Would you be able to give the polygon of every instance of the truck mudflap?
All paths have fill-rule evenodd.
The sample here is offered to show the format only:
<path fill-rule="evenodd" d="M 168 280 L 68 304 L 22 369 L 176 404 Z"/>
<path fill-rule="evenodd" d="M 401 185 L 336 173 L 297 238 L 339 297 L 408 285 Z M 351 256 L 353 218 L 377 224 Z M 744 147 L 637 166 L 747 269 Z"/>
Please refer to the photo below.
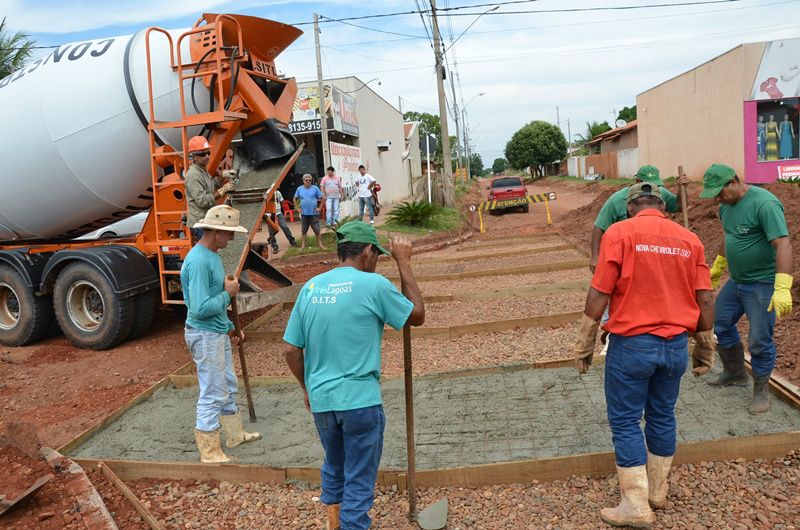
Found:
<path fill-rule="evenodd" d="M 159 288 L 159 281 L 158 274 L 152 263 L 141 251 L 134 247 L 123 245 L 110 245 L 85 248 L 60 250 L 47 263 L 41 279 L 41 289 L 45 290 L 45 284 L 54 282 L 56 275 L 68 265 L 77 261 L 89 263 L 103 275 L 117 296 L 121 298 L 126 298 L 140 293 Z"/>

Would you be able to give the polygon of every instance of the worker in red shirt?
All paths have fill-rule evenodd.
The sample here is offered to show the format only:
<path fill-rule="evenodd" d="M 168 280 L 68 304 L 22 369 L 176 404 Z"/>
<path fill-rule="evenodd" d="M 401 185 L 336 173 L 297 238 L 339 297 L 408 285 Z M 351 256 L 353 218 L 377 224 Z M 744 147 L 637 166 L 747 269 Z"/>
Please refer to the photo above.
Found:
<path fill-rule="evenodd" d="M 697 236 L 664 216 L 665 206 L 659 186 L 643 181 L 630 187 L 627 196 L 629 219 L 612 224 L 602 238 L 598 262 L 587 298 L 575 350 L 578 372 L 584 375 L 590 366 L 601 317 L 610 298 L 609 320 L 602 328 L 610 333 L 605 367 L 605 391 L 608 417 L 615 452 L 621 500 L 617 508 L 604 508 L 600 517 L 610 525 L 648 526 L 655 520 L 651 507 L 663 507 L 668 489 L 667 478 L 676 446 L 676 424 L 674 409 L 680 390 L 680 380 L 688 366 L 688 333 L 697 341 L 693 350 L 693 374 L 697 376 L 707 373 L 713 365 L 714 351 L 712 286 L 702 244 Z M 643 410 L 646 423 L 643 435 L 640 425 Z"/>

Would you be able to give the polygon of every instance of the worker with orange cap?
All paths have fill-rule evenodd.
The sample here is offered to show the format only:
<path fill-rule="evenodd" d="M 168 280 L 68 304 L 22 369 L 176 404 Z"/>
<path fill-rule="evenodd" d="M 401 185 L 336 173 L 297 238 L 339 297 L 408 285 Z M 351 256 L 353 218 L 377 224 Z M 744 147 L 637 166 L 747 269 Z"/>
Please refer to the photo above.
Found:
<path fill-rule="evenodd" d="M 185 189 L 188 206 L 188 226 L 192 227 L 198 222 L 205 217 L 206 212 L 217 204 L 217 200 L 223 197 L 229 192 L 235 189 L 234 183 L 230 181 L 223 184 L 223 180 L 219 177 L 211 177 L 207 169 L 212 146 L 204 136 L 193 136 L 188 143 L 188 150 L 192 163 L 185 175 Z M 202 237 L 203 229 L 190 228 L 196 240 Z"/>

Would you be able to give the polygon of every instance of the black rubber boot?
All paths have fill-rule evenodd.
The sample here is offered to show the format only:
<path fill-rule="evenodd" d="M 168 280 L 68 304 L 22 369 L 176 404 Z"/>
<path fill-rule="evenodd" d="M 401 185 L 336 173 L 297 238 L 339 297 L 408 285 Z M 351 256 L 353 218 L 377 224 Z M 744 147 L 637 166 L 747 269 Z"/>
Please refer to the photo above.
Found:
<path fill-rule="evenodd" d="M 760 376 L 754 375 L 753 397 L 747 411 L 752 415 L 762 414 L 770 410 L 769 386 L 770 375 Z"/>
<path fill-rule="evenodd" d="M 734 384 L 745 384 L 750 380 L 744 364 L 744 349 L 742 343 L 738 342 L 733 346 L 728 348 L 718 345 L 717 350 L 723 366 L 723 371 L 717 379 L 707 381 L 708 385 L 717 387 L 726 386 Z"/>

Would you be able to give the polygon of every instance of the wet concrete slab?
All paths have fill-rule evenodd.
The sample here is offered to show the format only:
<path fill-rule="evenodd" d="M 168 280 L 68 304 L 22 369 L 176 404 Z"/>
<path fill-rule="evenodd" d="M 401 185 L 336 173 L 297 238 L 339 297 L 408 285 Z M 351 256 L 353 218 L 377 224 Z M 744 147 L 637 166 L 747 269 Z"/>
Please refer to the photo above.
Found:
<path fill-rule="evenodd" d="M 603 391 L 603 364 L 591 368 L 588 374 L 580 376 L 574 368 L 535 369 L 489 375 L 442 378 L 423 376 L 414 380 L 416 456 L 417 469 L 435 469 L 613 451 Z M 178 390 L 171 387 L 157 391 L 150 399 L 135 407 L 69 454 L 73 458 L 96 458 L 150 461 L 199 461 L 193 433 L 198 387 Z M 250 426 L 243 388 L 237 397 L 247 430 L 262 432 L 265 439 L 225 450 L 227 454 L 240 458 L 240 463 L 285 467 L 320 467 L 324 455 L 310 414 L 304 407 L 299 384 L 283 384 L 252 388 L 258 420 Z M 770 413 L 751 417 L 746 410 L 752 391 L 751 387 L 711 388 L 704 381 L 722 371 L 718 363 L 710 375 L 695 379 L 689 369 L 684 376 L 676 411 L 679 443 L 800 430 L 800 412 L 773 397 Z M 406 463 L 405 397 L 402 378 L 381 382 L 387 421 L 381 469 L 405 469 Z"/>

